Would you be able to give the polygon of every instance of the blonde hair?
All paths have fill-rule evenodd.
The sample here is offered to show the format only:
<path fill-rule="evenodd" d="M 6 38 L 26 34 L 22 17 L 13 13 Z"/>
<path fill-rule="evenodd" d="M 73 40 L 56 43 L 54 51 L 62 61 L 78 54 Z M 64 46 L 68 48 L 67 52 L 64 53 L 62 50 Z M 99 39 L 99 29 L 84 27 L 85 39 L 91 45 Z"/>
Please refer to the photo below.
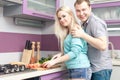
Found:
<path fill-rule="evenodd" d="M 75 24 L 77 24 L 77 22 L 75 18 L 74 14 L 71 9 L 68 7 L 67 6 L 63 6 L 59 8 L 58 10 L 56 11 L 56 15 L 55 15 L 55 34 L 58 39 L 58 42 L 60 42 L 60 47 L 62 52 L 63 52 L 63 42 L 68 33 L 68 29 L 64 27 L 61 26 L 58 19 L 58 13 L 59 11 L 64 11 L 67 12 L 69 15 L 71 15 L 71 17 L 72 19 L 71 19 L 71 28 L 73 28 Z M 59 43 L 58 44 L 59 44 Z"/>

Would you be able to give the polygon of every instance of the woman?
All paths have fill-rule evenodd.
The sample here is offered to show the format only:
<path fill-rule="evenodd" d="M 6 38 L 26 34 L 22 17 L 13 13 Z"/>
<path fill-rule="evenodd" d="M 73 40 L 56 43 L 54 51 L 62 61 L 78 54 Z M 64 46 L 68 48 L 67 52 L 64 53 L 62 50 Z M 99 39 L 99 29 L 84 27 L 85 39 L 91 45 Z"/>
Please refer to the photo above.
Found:
<path fill-rule="evenodd" d="M 73 13 L 71 9 L 65 6 L 62 7 L 61 7 L 56 11 L 55 28 L 55 33 L 57 37 L 61 44 L 61 52 L 58 54 L 54 56 L 53 57 L 51 60 L 46 62 L 41 65 L 44 67 L 45 67 L 49 68 L 58 63 L 65 62 L 67 68 L 69 73 L 69 79 L 72 80 L 87 80 L 88 76 L 87 75 L 87 71 L 90 66 L 90 65 L 87 55 L 87 45 L 86 41 L 80 38 L 73 38 L 71 34 L 71 29 L 74 28 L 78 28 L 78 26 L 81 30 L 82 29 L 76 21 Z"/>

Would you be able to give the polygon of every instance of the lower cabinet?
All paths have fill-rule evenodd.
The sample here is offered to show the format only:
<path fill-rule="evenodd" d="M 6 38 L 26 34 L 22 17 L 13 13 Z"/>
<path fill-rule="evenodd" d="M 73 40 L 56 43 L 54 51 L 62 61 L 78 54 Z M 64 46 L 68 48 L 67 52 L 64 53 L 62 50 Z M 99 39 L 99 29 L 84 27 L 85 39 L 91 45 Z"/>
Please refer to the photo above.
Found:
<path fill-rule="evenodd" d="M 67 80 L 67 75 L 68 77 L 67 71 L 59 71 L 61 72 L 57 72 L 45 75 L 41 76 L 40 76 L 39 80 Z"/>
<path fill-rule="evenodd" d="M 113 68 L 112 75 L 110 80 L 120 80 L 120 66 L 113 66 Z"/>

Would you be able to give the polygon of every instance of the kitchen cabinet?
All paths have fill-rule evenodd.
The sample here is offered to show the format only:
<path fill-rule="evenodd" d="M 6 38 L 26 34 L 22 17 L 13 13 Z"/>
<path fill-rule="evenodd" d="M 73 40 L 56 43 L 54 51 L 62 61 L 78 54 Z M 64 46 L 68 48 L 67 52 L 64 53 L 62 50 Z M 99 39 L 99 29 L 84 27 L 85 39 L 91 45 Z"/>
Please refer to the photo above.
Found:
<path fill-rule="evenodd" d="M 63 80 L 67 78 L 67 71 L 65 70 L 66 71 L 62 71 L 49 74 L 41 76 L 39 79 L 40 80 Z"/>
<path fill-rule="evenodd" d="M 21 5 L 16 5 L 8 6 L 4 6 L 3 12 L 4 14 L 4 16 L 18 17 L 22 18 L 20 17 L 25 18 L 31 19 L 42 20 L 47 21 L 54 20 L 54 17 L 56 9 L 59 7 L 59 0 L 23 0 L 23 4 Z"/>
<path fill-rule="evenodd" d="M 3 0 L 5 1 L 15 3 L 22 4 L 22 0 Z"/>
<path fill-rule="evenodd" d="M 91 3 L 100 3 L 111 2 L 120 1 L 118 0 L 90 0 Z"/>
<path fill-rule="evenodd" d="M 22 0 L 0 0 L 0 7 L 6 6 L 15 5 L 17 3 L 18 4 L 22 4 Z"/>
<path fill-rule="evenodd" d="M 93 13 L 104 20 L 105 20 L 108 25 L 108 29 L 109 31 L 120 30 L 120 1 L 113 1 L 115 2 L 111 2 L 97 3 L 90 4 L 92 5 L 92 9 Z"/>

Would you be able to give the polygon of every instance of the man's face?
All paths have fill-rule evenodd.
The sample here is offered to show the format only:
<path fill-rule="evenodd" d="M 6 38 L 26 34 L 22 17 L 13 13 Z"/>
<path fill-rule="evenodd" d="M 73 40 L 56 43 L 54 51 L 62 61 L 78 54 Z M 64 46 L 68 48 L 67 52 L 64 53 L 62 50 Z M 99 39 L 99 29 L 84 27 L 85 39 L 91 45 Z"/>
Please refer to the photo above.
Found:
<path fill-rule="evenodd" d="M 87 21 L 87 20 L 91 13 L 91 7 L 85 2 L 80 3 L 82 4 L 76 4 L 75 7 L 77 17 L 83 22 Z"/>

